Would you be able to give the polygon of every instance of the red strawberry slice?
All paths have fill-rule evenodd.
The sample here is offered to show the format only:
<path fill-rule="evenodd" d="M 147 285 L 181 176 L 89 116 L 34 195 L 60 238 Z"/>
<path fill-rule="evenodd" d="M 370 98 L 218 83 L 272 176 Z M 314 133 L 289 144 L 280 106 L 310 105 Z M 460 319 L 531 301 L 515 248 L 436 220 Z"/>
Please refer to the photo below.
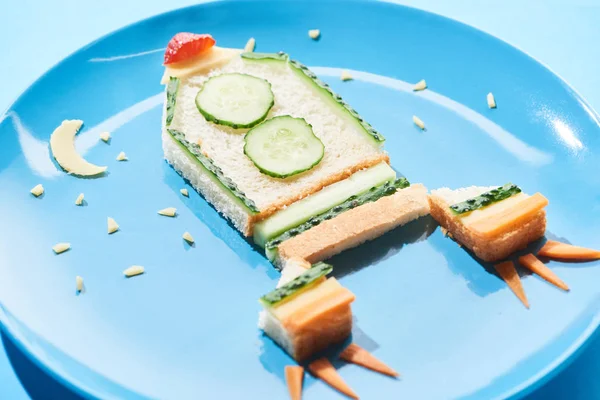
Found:
<path fill-rule="evenodd" d="M 208 34 L 198 34 L 183 32 L 176 34 L 170 41 L 167 47 L 164 57 L 164 65 L 184 61 L 197 55 L 213 46 L 217 42 Z"/>

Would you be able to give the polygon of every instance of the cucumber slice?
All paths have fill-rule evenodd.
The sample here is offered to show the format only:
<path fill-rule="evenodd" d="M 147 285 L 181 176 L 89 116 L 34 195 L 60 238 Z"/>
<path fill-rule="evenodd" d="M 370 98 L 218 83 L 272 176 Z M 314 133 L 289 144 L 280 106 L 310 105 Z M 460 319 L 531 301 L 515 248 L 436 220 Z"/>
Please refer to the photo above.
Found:
<path fill-rule="evenodd" d="M 166 105 L 166 118 L 165 125 L 170 126 L 174 116 L 175 109 L 178 91 L 180 83 L 180 79 L 176 77 L 170 77 L 169 82 L 167 86 L 166 97 L 167 98 Z"/>
<path fill-rule="evenodd" d="M 306 66 L 294 60 L 290 60 L 286 53 L 281 52 L 279 53 L 242 53 L 241 57 L 244 61 L 248 62 L 267 63 L 271 65 L 278 64 L 284 66 L 288 65 L 297 76 L 313 90 L 315 94 L 319 96 L 337 113 L 349 123 L 353 124 L 363 131 L 366 136 L 370 138 L 375 146 L 380 147 L 385 140 L 384 136 L 378 132 L 368 123 L 347 103 L 326 84 L 322 81 Z"/>
<path fill-rule="evenodd" d="M 324 146 L 320 139 L 314 135 L 311 125 L 302 118 L 295 118 L 287 115 L 272 118 L 247 132 L 245 139 L 244 153 L 248 156 L 262 173 L 277 178 L 286 178 L 311 169 L 320 162 L 324 154 Z"/>
<path fill-rule="evenodd" d="M 261 297 L 259 301 L 264 307 L 273 307 L 280 304 L 282 301 L 291 299 L 291 296 L 296 295 L 300 293 L 311 286 L 320 278 L 330 273 L 334 269 L 331 265 L 321 262 L 315 264 L 309 269 L 288 283 Z"/>
<path fill-rule="evenodd" d="M 484 207 L 496 202 L 504 200 L 516 194 L 521 193 L 521 189 L 516 185 L 509 183 L 503 186 L 484 193 L 476 197 L 450 206 L 450 208 L 455 215 L 467 213 Z"/>
<path fill-rule="evenodd" d="M 346 211 L 365 204 L 379 200 L 380 198 L 394 194 L 399 190 L 403 189 L 410 186 L 409 181 L 403 177 L 392 181 L 388 181 L 381 185 L 373 187 L 366 192 L 356 195 L 351 196 L 342 203 L 333 207 L 321 214 L 314 216 L 304 223 L 286 231 L 270 240 L 265 245 L 265 251 L 268 259 L 272 261 L 276 254 L 273 250 L 283 242 L 318 225 L 324 221 L 334 218 Z"/>
<path fill-rule="evenodd" d="M 356 172 L 348 178 L 328 186 L 317 192 L 294 203 L 254 225 L 254 240 L 257 245 L 264 247 L 265 243 L 288 230 L 298 226 L 315 216 L 323 213 L 347 200 L 350 196 L 359 195 L 371 189 L 371 188 L 396 179 L 396 173 L 387 163 L 383 162 L 370 168 Z"/>
<path fill-rule="evenodd" d="M 250 128 L 263 121 L 274 104 L 274 97 L 269 81 L 249 75 L 238 73 L 229 73 L 213 77 L 206 81 L 198 93 L 195 100 L 199 112 L 208 120 L 220 125 L 225 125 L 234 128 Z"/>

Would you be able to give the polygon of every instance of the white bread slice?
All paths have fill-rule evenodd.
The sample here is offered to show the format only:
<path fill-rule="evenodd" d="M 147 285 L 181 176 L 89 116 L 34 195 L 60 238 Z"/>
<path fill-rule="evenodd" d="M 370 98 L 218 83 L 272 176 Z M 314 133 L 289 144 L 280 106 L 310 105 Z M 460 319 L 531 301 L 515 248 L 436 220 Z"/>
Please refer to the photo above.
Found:
<path fill-rule="evenodd" d="M 444 188 L 433 190 L 429 196 L 430 211 L 433 218 L 452 235 L 455 240 L 468 248 L 478 257 L 484 261 L 491 262 L 503 260 L 516 251 L 525 248 L 528 244 L 544 235 L 546 227 L 546 212 L 542 210 L 535 214 L 531 219 L 507 232 L 490 239 L 483 239 L 469 228 L 470 224 L 488 215 L 494 215 L 509 206 L 517 203 L 528 196 L 524 192 L 479 210 L 474 211 L 462 217 L 456 215 L 451 211 L 450 206 L 474 197 L 497 187 L 481 187 L 473 186 L 455 190 Z"/>
<path fill-rule="evenodd" d="M 280 244 L 278 248 L 278 263 L 284 263 L 286 259 L 297 257 L 305 259 L 312 264 L 329 258 L 345 250 L 359 245 L 367 241 L 372 240 L 397 227 L 405 224 L 429 213 L 429 206 L 427 200 L 427 189 L 421 184 L 414 184 L 407 188 L 398 190 L 395 194 L 383 197 L 374 202 L 368 203 L 347 211 L 308 230 Z"/>
<path fill-rule="evenodd" d="M 266 310 L 259 311 L 259 316 L 258 327 L 262 330 L 270 337 L 290 354 L 294 353 L 292 342 L 287 332 L 283 327 L 279 320 Z M 283 286 L 302 274 L 307 269 L 312 265 L 305 260 L 298 258 L 291 258 L 282 264 L 281 275 L 276 288 Z"/>
<path fill-rule="evenodd" d="M 247 235 L 251 235 L 251 221 L 252 217 L 247 209 L 231 199 L 230 195 L 217 183 L 211 179 L 204 169 L 200 168 L 187 152 L 182 149 L 169 134 L 163 131 L 162 138 L 162 142 L 164 155 L 169 164 L 186 179 L 187 179 L 197 192 L 201 193 L 207 201 L 213 205 L 221 214 L 231 221 L 234 226 L 241 232 Z"/>
<path fill-rule="evenodd" d="M 262 311 L 259 315 L 259 326 L 262 330 L 295 359 L 300 362 L 305 360 L 315 353 L 323 350 L 333 344 L 343 341 L 350 335 L 352 328 L 352 314 L 350 304 L 354 299 L 354 295 L 348 290 L 344 288 L 333 277 L 320 282 L 288 301 L 284 305 Z M 296 273 L 304 269 L 303 264 L 297 264 L 292 261 L 285 264 L 283 271 L 293 268 Z M 325 287 L 337 289 L 338 296 L 330 297 L 331 291 L 324 291 Z M 300 311 L 289 313 L 283 308 L 298 308 L 301 304 Z M 290 273 L 290 278 L 294 273 Z"/>
<path fill-rule="evenodd" d="M 213 203 L 217 209 L 232 220 L 237 227 L 248 233 L 254 221 L 260 220 L 296 201 L 318 191 L 324 187 L 346 178 L 357 171 L 377 164 L 383 161 L 389 162 L 389 156 L 354 123 L 349 122 L 347 114 L 340 112 L 338 108 L 325 101 L 312 85 L 300 78 L 287 64 L 246 62 L 236 55 L 229 63 L 206 74 L 196 75 L 181 78 L 173 119 L 169 128 L 183 132 L 189 142 L 200 144 L 202 150 L 238 187 L 250 199 L 254 202 L 261 213 L 250 220 L 237 214 L 232 214 L 220 204 Z M 243 152 L 245 129 L 236 130 L 207 121 L 197 110 L 195 98 L 203 83 L 210 77 L 228 72 L 238 72 L 250 74 L 268 80 L 275 95 L 275 104 L 268 116 L 289 115 L 305 118 L 312 126 L 315 133 L 325 145 L 325 155 L 319 164 L 307 172 L 285 179 L 278 179 L 262 174 Z M 164 155 L 173 166 L 179 164 L 176 157 L 180 156 L 171 152 Z M 185 176 L 193 175 L 191 171 L 179 171 Z M 198 185 L 197 189 L 204 195 L 203 186 Z"/>

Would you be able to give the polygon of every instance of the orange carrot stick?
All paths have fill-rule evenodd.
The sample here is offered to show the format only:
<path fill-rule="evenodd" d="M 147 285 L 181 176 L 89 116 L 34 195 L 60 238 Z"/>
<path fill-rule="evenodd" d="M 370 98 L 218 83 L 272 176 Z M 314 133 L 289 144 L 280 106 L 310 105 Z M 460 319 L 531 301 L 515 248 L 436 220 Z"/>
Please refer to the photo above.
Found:
<path fill-rule="evenodd" d="M 353 363 L 374 371 L 390 376 L 395 377 L 399 376 L 399 374 L 391 368 L 386 365 L 371 354 L 366 350 L 357 345 L 352 343 L 340 354 L 340 358 L 350 363 Z"/>
<path fill-rule="evenodd" d="M 328 359 L 324 358 L 321 358 L 310 363 L 308 367 L 312 374 L 319 378 L 335 389 L 349 397 L 358 400 L 358 397 L 342 379 Z"/>
<path fill-rule="evenodd" d="M 569 287 L 551 270 L 536 257 L 532 254 L 528 254 L 524 256 L 518 258 L 521 265 L 527 268 L 534 273 L 538 275 L 547 281 L 564 290 L 569 292 Z"/>
<path fill-rule="evenodd" d="M 303 382 L 304 368 L 300 366 L 285 366 L 285 378 L 290 396 L 291 400 L 301 400 L 302 394 L 302 386 Z"/>
<path fill-rule="evenodd" d="M 600 251 L 596 250 L 567 244 L 549 240 L 545 244 L 538 253 L 539 256 L 543 256 L 551 258 L 570 260 L 595 260 L 600 259 Z"/>
<path fill-rule="evenodd" d="M 519 298 L 526 308 L 529 308 L 529 303 L 525 293 L 519 276 L 512 261 L 506 261 L 495 265 L 495 268 L 498 273 L 517 297 Z"/>

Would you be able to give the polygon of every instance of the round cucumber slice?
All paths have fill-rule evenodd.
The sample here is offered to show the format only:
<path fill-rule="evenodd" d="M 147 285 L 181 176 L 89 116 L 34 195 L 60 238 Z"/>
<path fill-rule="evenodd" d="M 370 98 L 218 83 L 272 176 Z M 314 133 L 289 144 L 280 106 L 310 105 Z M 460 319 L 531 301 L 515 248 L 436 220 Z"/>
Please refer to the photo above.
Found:
<path fill-rule="evenodd" d="M 244 153 L 249 157 L 261 172 L 272 177 L 283 178 L 289 177 L 311 169 L 320 162 L 324 154 L 324 146 L 320 139 L 314 135 L 311 125 L 302 118 L 295 118 L 287 115 L 275 117 L 264 122 L 247 132 L 245 139 Z"/>
<path fill-rule="evenodd" d="M 208 120 L 220 125 L 229 126 L 233 128 L 250 128 L 263 121 L 274 104 L 274 97 L 269 81 L 249 75 L 237 73 L 227 73 L 210 78 L 204 84 L 198 93 L 195 100 L 199 112 Z"/>

